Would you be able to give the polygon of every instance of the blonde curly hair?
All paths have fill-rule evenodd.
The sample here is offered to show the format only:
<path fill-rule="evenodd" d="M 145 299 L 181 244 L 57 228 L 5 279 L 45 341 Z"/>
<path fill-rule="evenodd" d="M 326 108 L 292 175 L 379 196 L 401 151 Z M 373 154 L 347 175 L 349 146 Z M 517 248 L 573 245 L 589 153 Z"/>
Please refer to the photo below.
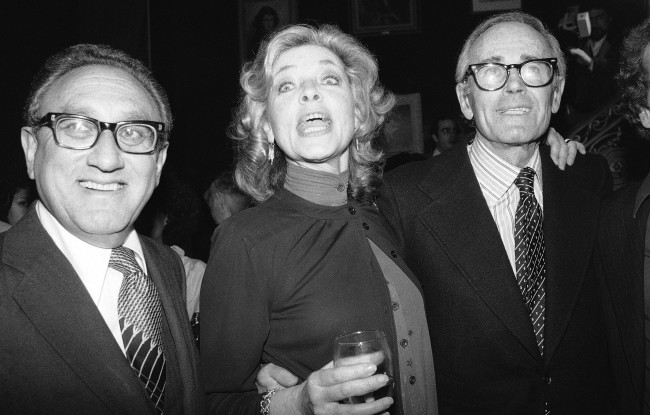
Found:
<path fill-rule="evenodd" d="M 350 178 L 349 197 L 364 203 L 373 203 L 377 195 L 384 162 L 382 153 L 375 142 L 387 114 L 395 104 L 394 95 L 384 89 L 378 80 L 378 68 L 376 59 L 358 40 L 332 25 L 325 25 L 318 27 L 307 25 L 291 25 L 277 31 L 262 43 L 256 57 L 242 68 L 240 79 L 242 90 L 241 99 L 229 134 L 236 143 L 236 161 L 235 176 L 238 186 L 257 201 L 263 201 L 267 199 L 283 186 L 286 173 L 286 161 L 280 148 L 274 146 L 275 163 L 268 162 L 269 143 L 263 125 L 269 121 L 267 110 L 270 87 L 272 83 L 272 66 L 283 52 L 299 46 L 310 45 L 322 46 L 334 53 L 342 61 L 352 89 L 356 113 L 360 118 L 360 124 L 349 147 L 351 156 L 349 163 Z"/>

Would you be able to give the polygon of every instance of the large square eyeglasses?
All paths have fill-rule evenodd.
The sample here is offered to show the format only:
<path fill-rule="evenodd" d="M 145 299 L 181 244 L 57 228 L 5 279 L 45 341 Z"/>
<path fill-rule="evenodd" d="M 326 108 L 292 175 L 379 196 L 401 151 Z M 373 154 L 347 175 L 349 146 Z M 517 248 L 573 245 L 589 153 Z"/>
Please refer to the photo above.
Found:
<path fill-rule="evenodd" d="M 48 113 L 37 123 L 39 127 L 47 126 L 52 130 L 56 144 L 61 147 L 78 150 L 90 149 L 95 145 L 101 133 L 105 130 L 110 130 L 119 149 L 127 153 L 136 154 L 151 154 L 155 152 L 165 128 L 164 123 L 144 120 L 124 121 L 113 123 L 105 122 L 81 115 L 62 113 Z"/>
<path fill-rule="evenodd" d="M 469 65 L 464 78 L 465 81 L 469 76 L 473 76 L 476 83 L 479 88 L 486 91 L 494 91 L 503 88 L 509 79 L 510 69 L 517 69 L 524 84 L 530 87 L 543 87 L 549 85 L 558 69 L 557 64 L 557 58 L 542 58 L 529 60 L 516 64 L 504 64 L 493 62 L 474 64 Z"/>

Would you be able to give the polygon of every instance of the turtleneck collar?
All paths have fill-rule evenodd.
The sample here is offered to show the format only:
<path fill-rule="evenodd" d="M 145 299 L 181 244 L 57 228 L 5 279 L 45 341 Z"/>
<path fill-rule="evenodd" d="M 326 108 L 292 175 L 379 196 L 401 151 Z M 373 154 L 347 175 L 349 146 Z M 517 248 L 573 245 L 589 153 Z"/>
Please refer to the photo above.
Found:
<path fill-rule="evenodd" d="M 341 206 L 346 204 L 348 200 L 347 195 L 347 187 L 349 179 L 349 173 L 347 170 L 339 174 L 332 173 L 305 168 L 291 163 L 287 163 L 287 171 L 284 186 L 284 188 L 304 199 L 316 204 L 328 206 Z"/>

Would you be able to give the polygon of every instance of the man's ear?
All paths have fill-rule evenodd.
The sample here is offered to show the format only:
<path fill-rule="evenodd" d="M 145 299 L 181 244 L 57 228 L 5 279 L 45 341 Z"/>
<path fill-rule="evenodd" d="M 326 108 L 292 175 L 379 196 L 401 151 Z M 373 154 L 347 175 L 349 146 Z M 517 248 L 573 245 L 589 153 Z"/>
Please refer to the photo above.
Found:
<path fill-rule="evenodd" d="M 463 114 L 466 119 L 470 120 L 474 117 L 469 94 L 466 92 L 467 86 L 464 82 L 456 83 L 456 92 L 459 103 Z"/>
<path fill-rule="evenodd" d="M 643 108 L 639 114 L 639 118 L 644 128 L 650 128 L 650 109 L 646 108 Z"/>
<path fill-rule="evenodd" d="M 433 140 L 437 145 L 439 142 L 438 136 L 436 134 L 432 134 L 431 136 Z"/>
<path fill-rule="evenodd" d="M 35 156 L 38 146 L 38 141 L 36 138 L 34 131 L 31 127 L 23 127 L 21 130 L 21 142 L 25 157 L 27 169 L 28 174 L 31 179 L 35 179 L 34 168 L 34 162 Z"/>
<path fill-rule="evenodd" d="M 166 160 L 168 147 L 170 142 L 166 141 L 156 155 L 156 186 L 158 186 L 163 168 Z"/>
<path fill-rule="evenodd" d="M 563 77 L 559 82 L 556 89 L 555 87 L 553 90 L 552 101 L 552 113 L 556 113 L 559 110 L 562 96 L 565 85 L 565 80 Z"/>

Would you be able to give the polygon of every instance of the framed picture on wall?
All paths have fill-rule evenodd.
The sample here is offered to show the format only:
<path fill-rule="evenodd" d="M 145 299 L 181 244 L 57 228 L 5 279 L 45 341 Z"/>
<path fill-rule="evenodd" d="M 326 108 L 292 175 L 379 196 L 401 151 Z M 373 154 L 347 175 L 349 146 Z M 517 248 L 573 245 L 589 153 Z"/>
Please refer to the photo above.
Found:
<path fill-rule="evenodd" d="M 351 25 L 353 33 L 359 35 L 374 35 L 400 33 L 415 32 L 419 30 L 419 5 L 418 0 L 349 0 L 349 7 L 351 19 Z"/>
<path fill-rule="evenodd" d="M 240 57 L 243 62 L 252 59 L 257 51 L 260 43 L 267 34 L 282 26 L 297 22 L 297 0 L 239 0 L 239 6 Z"/>
<path fill-rule="evenodd" d="M 474 13 L 487 12 L 516 9 L 521 9 L 521 0 L 472 0 L 472 9 Z"/>
<path fill-rule="evenodd" d="M 384 127 L 384 133 L 382 139 L 382 146 L 385 153 L 389 156 L 401 153 L 424 153 L 423 129 L 422 120 L 421 100 L 419 92 L 410 94 L 397 95 L 397 103 Z"/>

